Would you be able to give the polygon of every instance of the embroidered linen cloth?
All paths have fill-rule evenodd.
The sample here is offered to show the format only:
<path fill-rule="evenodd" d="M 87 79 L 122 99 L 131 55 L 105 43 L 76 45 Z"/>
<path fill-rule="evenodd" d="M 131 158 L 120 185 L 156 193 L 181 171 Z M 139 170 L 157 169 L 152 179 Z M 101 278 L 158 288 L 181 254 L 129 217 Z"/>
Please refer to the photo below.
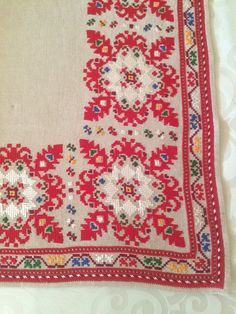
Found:
<path fill-rule="evenodd" d="M 202 288 L 225 288 L 227 276 L 223 209 L 221 190 L 219 182 L 218 139 L 214 97 L 212 65 L 209 55 L 209 36 L 206 3 L 202 0 L 91 0 L 77 1 L 71 0 L 72 15 L 67 19 L 67 12 L 57 13 L 53 1 L 45 4 L 52 14 L 46 18 L 37 6 L 35 29 L 36 47 L 31 47 L 26 28 L 32 25 L 18 25 L 22 49 L 12 56 L 9 49 L 12 44 L 10 30 L 15 22 L 6 21 L 7 29 L 1 30 L 2 53 L 0 60 L 3 71 L 1 82 L 2 87 L 1 108 L 0 190 L 0 282 L 36 282 L 103 281 L 139 282 L 179 287 Z M 58 34 L 53 41 L 47 41 L 46 31 Z M 7 21 L 7 5 L 2 5 L 2 14 Z"/>

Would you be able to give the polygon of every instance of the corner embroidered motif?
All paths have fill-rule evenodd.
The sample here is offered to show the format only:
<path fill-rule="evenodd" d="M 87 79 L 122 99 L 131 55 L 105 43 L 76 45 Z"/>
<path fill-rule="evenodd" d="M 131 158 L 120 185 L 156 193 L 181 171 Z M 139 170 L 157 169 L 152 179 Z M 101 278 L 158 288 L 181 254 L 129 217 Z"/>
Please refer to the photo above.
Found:
<path fill-rule="evenodd" d="M 182 232 L 175 223 L 173 216 L 167 215 L 172 212 L 176 212 L 180 209 L 183 198 L 181 188 L 179 187 L 177 179 L 163 172 L 164 169 L 169 169 L 177 155 L 177 147 L 164 147 L 155 150 L 149 159 L 148 159 L 144 146 L 134 141 L 128 142 L 124 137 L 121 142 L 118 141 L 113 144 L 109 156 L 92 142 L 81 140 L 82 151 L 87 159 L 89 164 L 96 166 L 99 170 L 96 169 L 82 172 L 79 176 L 78 187 L 78 193 L 83 203 L 93 209 L 86 219 L 81 232 L 81 240 L 96 240 L 98 236 L 103 236 L 108 230 L 108 224 L 110 224 L 113 231 L 109 231 L 109 238 L 112 232 L 117 239 L 128 245 L 132 244 L 137 246 L 141 243 L 146 243 L 150 238 L 159 235 L 170 244 L 179 247 L 185 247 L 185 241 Z M 158 236 L 156 240 L 158 243 Z"/>

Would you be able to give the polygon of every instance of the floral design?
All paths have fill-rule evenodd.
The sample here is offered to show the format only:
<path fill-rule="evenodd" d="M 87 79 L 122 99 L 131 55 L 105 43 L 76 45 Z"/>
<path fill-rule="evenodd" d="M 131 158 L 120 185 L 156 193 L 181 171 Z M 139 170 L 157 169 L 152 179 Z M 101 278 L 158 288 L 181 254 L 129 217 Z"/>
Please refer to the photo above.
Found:
<path fill-rule="evenodd" d="M 113 46 L 107 38 L 99 32 L 91 30 L 87 32 L 89 45 L 100 58 L 92 59 L 88 61 L 84 79 L 88 88 L 92 91 L 99 95 L 92 100 L 85 109 L 85 120 L 97 120 L 107 115 L 112 107 L 116 120 L 127 125 L 134 125 L 141 124 L 146 121 L 150 110 L 152 111 L 154 116 L 165 122 L 163 123 L 178 127 L 178 122 L 177 115 L 171 107 L 168 100 L 162 100 L 176 95 L 178 86 L 178 76 L 175 69 L 161 60 L 168 59 L 173 50 L 174 43 L 174 39 L 170 37 L 157 39 L 149 49 L 145 38 L 134 33 L 125 32 L 116 36 Z"/>
<path fill-rule="evenodd" d="M 113 6 L 118 16 L 128 21 L 136 21 L 142 19 L 146 16 L 148 9 L 155 15 L 163 20 L 166 20 L 172 22 L 174 21 L 173 12 L 171 8 L 168 4 L 167 0 L 161 0 L 157 1 L 151 0 L 93 0 L 89 2 L 88 9 L 88 14 L 95 15 L 100 15 L 105 12 L 110 11 Z"/>
<path fill-rule="evenodd" d="M 140 144 L 132 140 L 128 142 L 124 137 L 121 141 L 117 141 L 113 144 L 109 157 L 104 150 L 92 142 L 81 140 L 81 151 L 88 160 L 89 164 L 96 166 L 96 170 L 83 171 L 79 176 L 78 187 L 78 193 L 83 203 L 93 209 L 85 220 L 81 235 L 82 240 L 91 240 L 103 235 L 108 229 L 108 224 L 110 224 L 117 239 L 128 244 L 132 243 L 136 245 L 147 242 L 153 229 L 157 235 L 161 235 L 163 239 L 169 241 L 169 244 L 181 247 L 185 247 L 185 242 L 182 231 L 180 231 L 173 218 L 167 215 L 171 212 L 176 212 L 180 209 L 182 200 L 181 191 L 177 179 L 164 173 L 164 169 L 169 169 L 173 163 L 177 158 L 177 148 L 173 146 L 164 146 L 155 150 L 149 158 L 145 152 L 145 148 Z"/>
<path fill-rule="evenodd" d="M 80 147 L 70 142 L 66 144 L 49 146 L 33 156 L 29 148 L 19 145 L 9 145 L 0 149 L 0 242 L 2 247 L 0 254 L 0 281 L 19 281 L 46 282 L 96 280 L 131 281 L 190 288 L 208 287 L 221 288 L 225 287 L 225 257 L 217 189 L 215 180 L 214 135 L 207 40 L 204 19 L 204 1 L 144 0 L 88 0 L 87 41 L 95 56 L 85 65 L 84 80 L 92 95 L 86 106 L 81 133 L 74 135 L 80 138 Z"/>
<path fill-rule="evenodd" d="M 7 246 L 12 245 L 16 246 L 26 243 L 30 238 L 33 228 L 36 233 L 49 242 L 63 243 L 62 230 L 54 219 L 49 213 L 61 208 L 64 196 L 62 179 L 58 175 L 54 175 L 49 171 L 55 168 L 56 165 L 62 157 L 62 145 L 58 145 L 50 146 L 39 153 L 34 161 L 30 150 L 19 145 L 14 146 L 10 145 L 0 149 L 0 242 Z"/>

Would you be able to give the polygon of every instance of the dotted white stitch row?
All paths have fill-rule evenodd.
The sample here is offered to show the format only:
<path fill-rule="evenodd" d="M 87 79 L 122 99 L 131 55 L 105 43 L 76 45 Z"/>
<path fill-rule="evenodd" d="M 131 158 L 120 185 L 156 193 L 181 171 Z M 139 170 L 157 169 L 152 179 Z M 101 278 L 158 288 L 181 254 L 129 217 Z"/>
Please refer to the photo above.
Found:
<path fill-rule="evenodd" d="M 45 278 L 50 280 L 51 279 L 64 279 L 69 277 L 71 279 L 76 277 L 80 278 L 83 277 L 87 278 L 89 277 L 96 278 L 100 277 L 101 278 L 112 278 L 110 277 L 117 278 L 135 278 L 148 280 L 152 280 L 156 281 L 157 280 L 165 282 L 188 284 L 190 285 L 193 283 L 197 284 L 200 283 L 196 280 L 191 281 L 189 280 L 184 280 L 186 281 L 180 280 L 174 280 L 170 278 L 167 279 L 162 277 L 161 278 L 155 277 L 145 276 L 141 276 L 139 275 L 135 276 L 131 274 L 103 274 L 98 274 L 70 274 L 66 276 L 64 275 L 54 275 L 50 276 L 46 275 L 47 276 L 36 275 L 38 276 L 32 275 L 27 276 L 25 275 L 20 276 L 18 275 L 13 276 L 11 275 L 0 275 L 1 278 L 6 279 L 6 278 L 13 279 L 22 279 L 20 278 L 27 279 L 33 279 L 31 280 L 38 279 L 43 279 Z M 218 282 L 213 280 L 208 281 L 204 280 L 200 280 L 202 284 L 209 284 L 209 281 L 211 284 L 215 284 Z"/>
<path fill-rule="evenodd" d="M 219 235 L 219 227 L 217 223 L 217 217 L 216 212 L 214 195 L 213 190 L 212 170 L 211 163 L 211 126 L 210 122 L 209 105 L 208 97 L 209 97 L 208 93 L 207 82 L 207 76 L 206 57 L 206 53 L 204 45 L 204 39 L 203 24 L 202 22 L 203 18 L 203 14 L 200 1 L 199 2 L 199 19 L 200 34 L 202 50 L 202 54 L 204 59 L 203 63 L 204 69 L 204 83 L 205 85 L 204 90 L 205 94 L 206 106 L 207 113 L 206 115 L 208 127 L 208 162 L 209 178 L 212 202 L 213 208 L 215 225 L 217 237 L 218 253 L 218 267 L 219 269 L 218 274 L 220 274 L 220 265 L 221 253 Z"/>

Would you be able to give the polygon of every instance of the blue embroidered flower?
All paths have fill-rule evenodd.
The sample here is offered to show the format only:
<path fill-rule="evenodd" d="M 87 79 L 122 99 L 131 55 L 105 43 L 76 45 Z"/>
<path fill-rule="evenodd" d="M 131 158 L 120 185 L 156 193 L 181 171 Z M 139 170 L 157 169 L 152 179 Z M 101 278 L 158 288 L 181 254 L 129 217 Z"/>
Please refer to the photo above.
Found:
<path fill-rule="evenodd" d="M 188 11 L 186 15 L 187 22 L 188 26 L 192 26 L 193 27 L 195 23 L 194 18 L 194 13 L 190 11 Z"/>
<path fill-rule="evenodd" d="M 210 234 L 208 233 L 202 233 L 201 236 L 201 247 L 204 252 L 209 252 L 211 251 L 211 247 Z"/>
<path fill-rule="evenodd" d="M 190 129 L 197 130 L 199 127 L 199 120 L 197 115 L 195 114 L 190 114 Z"/>
<path fill-rule="evenodd" d="M 90 261 L 88 257 L 76 257 L 72 259 L 72 267 L 90 267 Z"/>

